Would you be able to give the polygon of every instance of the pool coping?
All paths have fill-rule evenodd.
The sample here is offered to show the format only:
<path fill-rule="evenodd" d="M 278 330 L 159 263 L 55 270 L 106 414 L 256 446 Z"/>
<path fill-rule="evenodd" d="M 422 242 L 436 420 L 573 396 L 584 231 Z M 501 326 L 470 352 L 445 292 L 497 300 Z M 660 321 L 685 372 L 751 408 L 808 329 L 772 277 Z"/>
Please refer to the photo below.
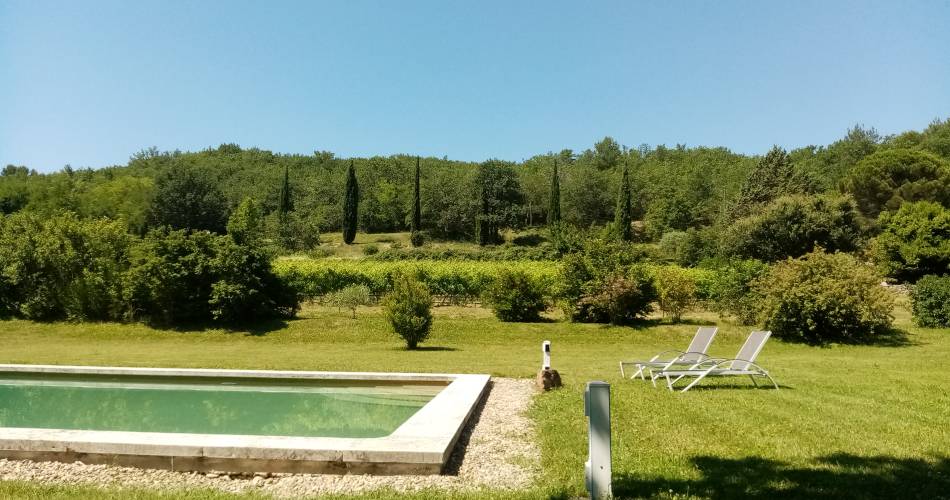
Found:
<path fill-rule="evenodd" d="M 467 422 L 483 396 L 490 379 L 490 375 L 363 372 L 338 372 L 151 368 L 0 364 L 0 372 L 211 377 L 232 377 L 349 380 L 377 380 L 419 382 L 450 382 L 436 396 L 387 437 L 373 438 L 300 437 L 78 430 L 0 427 L 0 457 L 15 459 L 74 461 L 193 471 L 409 474 L 437 474 L 442 472 Z"/>

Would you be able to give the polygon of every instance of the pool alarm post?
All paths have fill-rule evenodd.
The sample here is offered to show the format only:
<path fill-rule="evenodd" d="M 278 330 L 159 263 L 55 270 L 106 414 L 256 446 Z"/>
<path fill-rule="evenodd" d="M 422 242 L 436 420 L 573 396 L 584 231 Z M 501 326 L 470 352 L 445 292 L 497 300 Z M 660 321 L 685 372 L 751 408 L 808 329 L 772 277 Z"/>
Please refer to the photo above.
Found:
<path fill-rule="evenodd" d="M 610 384 L 600 381 L 593 381 L 588 383 L 584 393 L 585 415 L 588 419 L 589 429 L 589 458 L 585 465 L 585 477 L 586 487 L 590 494 L 591 500 L 598 500 L 612 497 L 611 480 L 611 439 L 610 416 Z"/>
<path fill-rule="evenodd" d="M 539 389 L 546 391 L 563 386 L 559 372 L 551 368 L 551 341 L 544 341 L 542 344 L 542 366 L 536 378 L 536 383 Z"/>

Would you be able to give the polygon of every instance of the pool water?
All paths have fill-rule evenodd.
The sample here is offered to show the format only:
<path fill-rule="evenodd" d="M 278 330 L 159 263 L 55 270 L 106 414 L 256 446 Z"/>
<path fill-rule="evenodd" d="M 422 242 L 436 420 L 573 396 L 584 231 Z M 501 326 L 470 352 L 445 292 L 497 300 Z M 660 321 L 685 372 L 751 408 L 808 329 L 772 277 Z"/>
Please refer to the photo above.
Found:
<path fill-rule="evenodd" d="M 417 383 L 377 381 L 321 380 L 214 377 L 140 376 L 0 373 L 0 427 L 120 431 L 278 436 L 367 438 L 388 436 L 440 392 L 448 383 L 433 382 Z"/>

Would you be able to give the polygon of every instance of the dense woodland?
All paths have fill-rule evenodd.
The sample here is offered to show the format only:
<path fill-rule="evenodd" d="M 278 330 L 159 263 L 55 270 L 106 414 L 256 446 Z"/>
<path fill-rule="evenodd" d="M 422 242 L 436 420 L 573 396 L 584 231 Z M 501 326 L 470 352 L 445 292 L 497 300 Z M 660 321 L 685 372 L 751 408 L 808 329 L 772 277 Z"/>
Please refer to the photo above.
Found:
<path fill-rule="evenodd" d="M 198 152 L 145 150 L 133 155 L 126 166 L 65 169 L 42 175 L 26 166 L 6 165 L 0 177 L 1 240 L 0 312 L 38 318 L 162 319 L 166 321 L 242 318 L 266 288 L 270 301 L 258 310 L 293 314 L 297 307 L 282 283 L 300 281 L 300 275 L 277 281 L 265 261 L 276 253 L 320 252 L 321 233 L 342 231 L 347 244 L 356 233 L 411 232 L 413 249 L 388 249 L 373 260 L 445 259 L 425 242 L 472 241 L 488 249 L 450 254 L 451 259 L 561 260 L 563 280 L 538 294 L 566 301 L 569 318 L 622 322 L 642 316 L 654 301 L 664 305 L 663 285 L 677 282 L 678 276 L 631 267 L 643 263 L 715 269 L 719 280 L 733 280 L 731 291 L 720 291 L 716 308 L 753 323 L 764 306 L 761 299 L 751 312 L 745 295 L 765 272 L 794 286 L 802 273 L 863 275 L 862 263 L 877 264 L 861 283 L 872 284 L 881 276 L 910 284 L 927 275 L 943 276 L 950 272 L 950 119 L 935 121 L 924 129 L 887 137 L 857 125 L 829 146 L 810 146 L 788 151 L 775 147 L 759 156 L 740 155 L 723 148 L 643 145 L 629 149 L 608 136 L 587 150 L 541 154 L 518 163 L 492 159 L 479 163 L 401 155 L 366 158 L 340 158 L 320 150 L 311 155 L 285 155 L 228 144 Z M 174 291 L 195 282 L 209 308 L 187 312 Z M 689 297 L 713 298 L 715 286 L 700 285 Z M 59 262 L 58 250 L 67 246 L 76 253 L 70 263 Z M 787 269 L 769 265 L 804 256 L 805 261 Z M 252 283 L 240 270 L 246 265 L 262 270 Z M 89 299 L 90 290 L 111 288 L 106 298 Z M 465 293 L 483 293 L 491 287 L 481 283 Z M 512 283 L 522 283 L 525 276 L 500 276 Z M 122 262 L 109 279 L 109 261 Z M 50 298 L 69 288 L 71 297 Z M 627 299 L 619 317 L 614 308 Z M 646 291 L 656 283 L 659 296 Z M 51 276 L 63 283 L 50 286 Z"/>

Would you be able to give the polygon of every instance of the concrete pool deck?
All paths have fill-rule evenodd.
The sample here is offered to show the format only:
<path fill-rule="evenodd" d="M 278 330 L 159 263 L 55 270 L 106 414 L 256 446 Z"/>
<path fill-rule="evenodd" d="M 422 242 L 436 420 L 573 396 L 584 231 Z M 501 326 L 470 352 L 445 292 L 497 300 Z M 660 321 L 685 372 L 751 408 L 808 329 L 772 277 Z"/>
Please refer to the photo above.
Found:
<path fill-rule="evenodd" d="M 481 399 L 490 380 L 488 375 L 355 372 L 326 372 L 104 367 L 37 365 L 0 365 L 0 373 L 51 373 L 77 375 L 138 375 L 228 378 L 266 378 L 300 380 L 348 380 L 402 382 L 441 382 L 449 384 L 389 436 L 375 438 L 290 437 L 50 429 L 0 427 L 0 458 L 92 463 L 187 471 L 392 474 L 441 474 L 466 422 Z"/>

